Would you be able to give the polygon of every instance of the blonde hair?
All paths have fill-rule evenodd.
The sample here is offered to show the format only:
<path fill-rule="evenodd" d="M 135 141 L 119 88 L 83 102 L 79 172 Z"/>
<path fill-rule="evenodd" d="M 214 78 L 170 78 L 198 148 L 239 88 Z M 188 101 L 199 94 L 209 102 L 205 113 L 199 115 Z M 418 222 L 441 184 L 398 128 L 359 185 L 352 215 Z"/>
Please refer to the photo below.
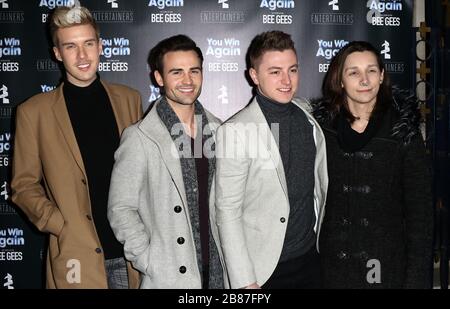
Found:
<path fill-rule="evenodd" d="M 70 7 L 62 6 L 55 9 L 51 16 L 49 26 L 50 34 L 54 45 L 57 46 L 58 44 L 57 36 L 56 34 L 58 29 L 70 27 L 78 25 L 84 25 L 88 24 L 92 26 L 95 30 L 97 40 L 100 36 L 99 29 L 92 15 L 88 9 L 84 7 L 80 6 L 76 6 Z"/>

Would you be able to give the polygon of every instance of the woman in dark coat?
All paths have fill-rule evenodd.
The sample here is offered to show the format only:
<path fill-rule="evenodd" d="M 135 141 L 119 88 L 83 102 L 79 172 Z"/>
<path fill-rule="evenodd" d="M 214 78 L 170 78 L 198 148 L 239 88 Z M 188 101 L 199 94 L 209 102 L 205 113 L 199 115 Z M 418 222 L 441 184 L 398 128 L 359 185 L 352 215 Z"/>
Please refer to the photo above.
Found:
<path fill-rule="evenodd" d="M 379 52 L 367 42 L 351 42 L 336 55 L 330 66 L 322 87 L 323 98 L 314 103 L 314 114 L 322 126 L 327 142 L 329 185 L 325 215 L 320 235 L 320 248 L 324 287 L 329 288 L 431 288 L 433 214 L 432 209 L 430 169 L 426 157 L 424 144 L 418 127 L 417 107 L 414 100 L 393 96 L 389 80 Z"/>

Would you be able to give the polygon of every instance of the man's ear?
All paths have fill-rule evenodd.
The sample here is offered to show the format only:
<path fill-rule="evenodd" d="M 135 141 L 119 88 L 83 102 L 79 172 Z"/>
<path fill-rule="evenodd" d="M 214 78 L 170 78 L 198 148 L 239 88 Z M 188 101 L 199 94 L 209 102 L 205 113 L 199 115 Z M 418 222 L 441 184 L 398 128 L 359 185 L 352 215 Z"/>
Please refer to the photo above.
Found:
<path fill-rule="evenodd" d="M 249 70 L 249 74 L 251 78 L 255 85 L 259 85 L 259 82 L 256 70 L 254 68 L 250 68 Z"/>
<path fill-rule="evenodd" d="M 53 49 L 53 51 L 57 60 L 62 62 L 62 58 L 59 51 L 58 47 L 54 46 Z"/>
<path fill-rule="evenodd" d="M 154 72 L 154 77 L 156 82 L 157 82 L 159 87 L 163 87 L 164 86 L 164 82 L 162 76 L 158 70 L 157 70 L 155 71 Z"/>

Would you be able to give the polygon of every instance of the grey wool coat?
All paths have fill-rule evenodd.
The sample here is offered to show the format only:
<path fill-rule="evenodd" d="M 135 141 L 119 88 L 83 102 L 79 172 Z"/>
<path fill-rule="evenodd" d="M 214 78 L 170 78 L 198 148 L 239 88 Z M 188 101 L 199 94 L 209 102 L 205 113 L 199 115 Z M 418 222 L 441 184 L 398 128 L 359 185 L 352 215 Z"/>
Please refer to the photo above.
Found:
<path fill-rule="evenodd" d="M 217 131 L 216 185 L 216 206 L 218 227 L 231 287 L 240 288 L 255 282 L 261 286 L 269 279 L 276 267 L 282 250 L 290 208 L 285 174 L 277 143 L 255 98 L 251 103 L 224 123 Z M 315 179 L 314 198 L 314 207 L 316 218 L 316 224 L 314 228 L 318 239 L 323 216 L 328 184 L 326 149 L 324 135 L 319 125 L 308 111 L 310 106 L 304 99 L 294 98 L 293 103 L 304 112 L 313 127 L 313 133 L 316 149 L 314 172 Z"/>
<path fill-rule="evenodd" d="M 178 150 L 167 128 L 158 114 L 157 107 L 161 100 L 158 100 L 143 120 L 125 130 L 122 137 L 120 146 L 115 155 L 116 160 L 112 174 L 108 207 L 108 217 L 112 228 L 118 240 L 124 244 L 125 256 L 142 275 L 141 288 L 201 289 L 201 274 L 198 264 L 193 229 Z M 210 192 L 210 213 L 211 231 L 218 248 L 221 264 L 223 259 L 215 221 L 214 194 L 214 180 Z M 209 128 L 213 134 L 221 121 L 205 110 Z M 226 274 L 224 270 L 223 275 L 225 287 L 228 287 Z M 178 242 L 183 237 L 183 243 Z"/>

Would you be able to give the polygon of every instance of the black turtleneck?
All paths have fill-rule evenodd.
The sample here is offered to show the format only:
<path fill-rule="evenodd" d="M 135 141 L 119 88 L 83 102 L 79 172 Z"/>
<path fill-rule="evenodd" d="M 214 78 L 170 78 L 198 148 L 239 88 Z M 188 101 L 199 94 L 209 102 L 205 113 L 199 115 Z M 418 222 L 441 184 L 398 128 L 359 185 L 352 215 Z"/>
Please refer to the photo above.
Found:
<path fill-rule="evenodd" d="M 119 145 L 119 132 L 111 103 L 105 89 L 98 78 L 87 87 L 77 87 L 66 80 L 63 87 L 65 101 L 75 135 L 82 157 L 87 176 L 92 214 L 86 214 L 94 220 L 95 227 L 103 249 L 105 258 L 109 259 L 123 256 L 123 247 L 115 238 L 107 218 L 107 208 L 109 188 L 112 169 L 114 162 L 114 153 Z"/>
<path fill-rule="evenodd" d="M 313 134 L 313 127 L 302 110 L 292 102 L 284 104 L 272 100 L 264 96 L 258 92 L 256 96 L 257 101 L 269 125 L 279 124 L 279 139 L 274 136 L 277 141 L 285 173 L 288 191 L 288 195 L 290 207 L 289 219 L 282 251 L 279 261 L 284 262 L 300 256 L 307 252 L 315 243 L 316 237 L 314 230 L 314 226 L 316 221 L 314 209 L 314 169 L 316 150 Z"/>

